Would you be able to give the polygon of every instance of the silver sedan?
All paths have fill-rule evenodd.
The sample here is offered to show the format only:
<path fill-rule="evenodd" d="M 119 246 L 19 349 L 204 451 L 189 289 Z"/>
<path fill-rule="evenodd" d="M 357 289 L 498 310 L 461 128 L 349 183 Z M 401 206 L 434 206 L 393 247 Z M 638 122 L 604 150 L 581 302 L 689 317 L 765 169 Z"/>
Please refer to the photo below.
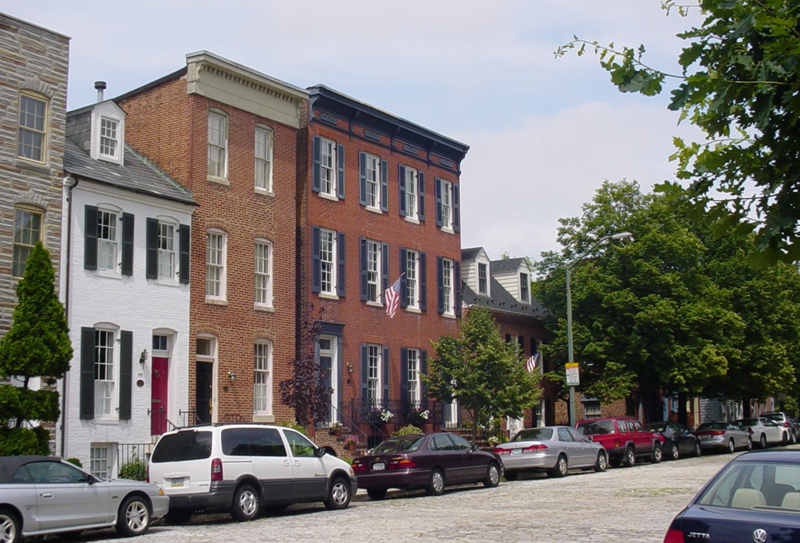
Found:
<path fill-rule="evenodd" d="M 700 425 L 693 433 L 698 439 L 703 450 L 712 449 L 724 450 L 726 452 L 731 453 L 738 449 L 744 449 L 751 450 L 753 445 L 751 435 L 747 431 L 727 422 L 708 422 Z"/>
<path fill-rule="evenodd" d="M 604 471 L 608 462 L 607 453 L 602 445 L 594 442 L 588 437 L 574 429 L 566 426 L 549 426 L 547 427 L 525 429 L 516 434 L 509 442 L 497 446 L 492 450 L 502 458 L 505 470 L 505 478 L 510 481 L 517 479 L 519 473 L 525 471 L 546 471 L 550 476 L 561 477 L 567 474 L 568 470 L 577 468 Z"/>
<path fill-rule="evenodd" d="M 29 536 L 79 531 L 96 528 L 114 527 L 123 536 L 141 535 L 147 531 L 153 519 L 165 515 L 169 507 L 169 498 L 154 485 L 143 482 L 127 480 L 102 480 L 59 458 L 42 456 L 0 456 L 0 543 L 16 543 Z"/>

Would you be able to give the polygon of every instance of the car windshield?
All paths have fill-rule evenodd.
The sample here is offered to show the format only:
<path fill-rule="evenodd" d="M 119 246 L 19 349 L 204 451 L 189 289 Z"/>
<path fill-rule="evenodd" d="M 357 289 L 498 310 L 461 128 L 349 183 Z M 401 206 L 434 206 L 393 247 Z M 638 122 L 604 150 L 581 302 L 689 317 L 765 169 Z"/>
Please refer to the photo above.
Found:
<path fill-rule="evenodd" d="M 511 439 L 511 442 L 543 440 L 548 440 L 552 438 L 553 432 L 552 428 L 536 428 L 532 429 L 526 429 L 519 432 Z"/>
<path fill-rule="evenodd" d="M 698 431 L 707 430 L 724 430 L 728 428 L 728 424 L 724 422 L 711 422 L 707 423 L 702 423 L 697 429 Z"/>
<path fill-rule="evenodd" d="M 381 443 L 373 449 L 372 454 L 392 453 L 401 452 L 408 452 L 415 451 L 419 449 L 424 439 L 424 436 L 416 435 L 407 436 L 391 438 Z"/>
<path fill-rule="evenodd" d="M 745 462 L 733 462 L 720 472 L 699 498 L 698 503 L 702 505 L 744 509 L 780 510 L 800 515 L 800 465 L 781 462 L 765 462 L 749 461 Z"/>
<path fill-rule="evenodd" d="M 747 419 L 742 419 L 736 422 L 740 426 L 754 426 L 759 424 L 759 422 L 757 418 L 751 418 Z"/>
<path fill-rule="evenodd" d="M 780 413 L 765 413 L 761 415 L 772 420 L 782 422 L 783 420 L 783 415 Z"/>
<path fill-rule="evenodd" d="M 153 463 L 184 461 L 204 459 L 210 457 L 212 437 L 211 432 L 205 431 L 191 431 L 182 431 L 172 434 L 165 434 L 159 441 L 154 451 L 151 459 Z"/>
<path fill-rule="evenodd" d="M 597 420 L 595 421 L 588 421 L 580 423 L 579 424 L 577 429 L 585 435 L 611 434 L 615 432 L 613 420 Z"/>

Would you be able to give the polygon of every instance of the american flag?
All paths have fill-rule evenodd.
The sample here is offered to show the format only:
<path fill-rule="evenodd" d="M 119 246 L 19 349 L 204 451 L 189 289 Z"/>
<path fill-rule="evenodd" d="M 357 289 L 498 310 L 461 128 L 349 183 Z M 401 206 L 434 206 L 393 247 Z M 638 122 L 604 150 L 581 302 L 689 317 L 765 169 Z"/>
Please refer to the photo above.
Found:
<path fill-rule="evenodd" d="M 384 292 L 385 312 L 391 318 L 393 318 L 399 306 L 400 290 L 400 283 L 401 279 L 400 277 Z"/>
<path fill-rule="evenodd" d="M 533 354 L 527 359 L 526 364 L 526 369 L 529 373 L 533 372 L 536 368 L 540 360 L 541 353 L 537 351 L 537 352 Z"/>

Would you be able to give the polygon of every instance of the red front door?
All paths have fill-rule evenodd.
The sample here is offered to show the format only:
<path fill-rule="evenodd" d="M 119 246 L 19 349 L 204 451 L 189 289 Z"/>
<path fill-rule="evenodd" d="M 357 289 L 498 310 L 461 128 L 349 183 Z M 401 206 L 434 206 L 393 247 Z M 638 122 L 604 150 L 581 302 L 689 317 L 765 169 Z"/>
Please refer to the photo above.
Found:
<path fill-rule="evenodd" d="M 151 435 L 162 435 L 166 430 L 166 421 L 168 402 L 168 380 L 169 358 L 152 357 L 151 402 Z"/>

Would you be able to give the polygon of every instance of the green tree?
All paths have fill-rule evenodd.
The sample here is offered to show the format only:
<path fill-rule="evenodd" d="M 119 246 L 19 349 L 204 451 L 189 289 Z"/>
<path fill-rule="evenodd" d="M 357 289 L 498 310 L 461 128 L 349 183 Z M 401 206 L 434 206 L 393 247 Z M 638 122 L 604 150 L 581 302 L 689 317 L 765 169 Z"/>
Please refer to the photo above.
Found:
<path fill-rule="evenodd" d="M 473 425 L 473 440 L 477 435 L 478 423 L 486 424 L 494 417 L 521 417 L 526 409 L 532 408 L 542 393 L 538 385 L 538 374 L 527 372 L 516 344 L 504 341 L 490 311 L 483 307 L 473 307 L 462 321 L 459 337 L 445 336 L 433 343 L 434 355 L 430 361 L 428 374 L 422 376 L 430 397 L 447 402 L 457 400 L 460 406 L 471 413 Z"/>
<path fill-rule="evenodd" d="M 39 378 L 44 380 L 62 378 L 68 369 L 73 352 L 69 338 L 67 322 L 63 305 L 58 300 L 54 287 L 55 275 L 48 251 L 38 242 L 27 261 L 24 275 L 16 290 L 18 303 L 13 313 L 13 324 L 0 343 L 0 376 L 17 380 L 22 384 L 18 387 L 10 384 L 0 386 L 0 455 L 27 454 L 48 454 L 49 432 L 40 426 L 33 426 L 39 422 L 56 422 L 60 414 L 57 390 L 30 389 L 32 379 Z"/>
<path fill-rule="evenodd" d="M 796 197 L 800 184 L 800 149 L 796 144 L 800 136 L 800 12 L 797 0 L 699 0 L 697 7 L 705 17 L 702 24 L 677 36 L 689 42 L 678 58 L 683 73 L 674 76 L 644 64 L 645 46 L 617 48 L 576 38 L 555 52 L 559 56 L 572 49 L 583 55 L 588 45 L 599 56 L 601 66 L 611 74 L 612 82 L 623 92 L 635 92 L 650 96 L 662 93 L 667 78 L 676 77 L 680 84 L 672 91 L 669 109 L 680 112 L 681 120 L 687 119 L 705 133 L 706 141 L 689 143 L 675 138 L 678 179 L 691 181 L 687 190 L 676 183 L 666 183 L 658 188 L 674 198 L 686 198 L 693 203 L 691 211 L 697 219 L 706 213 L 717 221 L 717 236 L 726 231 L 745 237 L 754 230 L 757 234 L 752 259 L 760 264 L 800 260 L 800 200 Z M 670 0 L 661 3 L 667 9 L 685 13 L 687 9 Z"/>

